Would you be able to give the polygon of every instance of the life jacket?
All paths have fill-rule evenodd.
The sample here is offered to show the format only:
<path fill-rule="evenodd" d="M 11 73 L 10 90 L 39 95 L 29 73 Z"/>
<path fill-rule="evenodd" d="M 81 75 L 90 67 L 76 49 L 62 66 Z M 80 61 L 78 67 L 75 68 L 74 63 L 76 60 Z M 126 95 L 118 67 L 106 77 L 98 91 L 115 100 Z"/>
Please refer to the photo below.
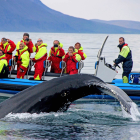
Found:
<path fill-rule="evenodd" d="M 71 56 L 68 56 L 68 52 L 66 55 L 67 56 L 69 57 L 67 58 L 68 60 L 66 62 L 66 72 L 69 73 L 73 70 L 77 70 L 76 67 L 76 63 L 78 62 L 74 61 L 73 57 L 74 56 L 76 56 L 77 54 L 78 53 L 73 53 L 73 56 Z M 66 58 L 64 58 L 63 61 L 66 61 L 64 59 Z"/>
<path fill-rule="evenodd" d="M 36 46 L 36 54 L 33 60 L 34 62 L 45 61 L 47 58 L 47 47 L 46 49 L 47 45 L 46 43 L 42 43 L 40 46 Z"/>
<path fill-rule="evenodd" d="M 22 42 L 26 45 L 25 41 L 23 39 L 19 42 Z"/>
<path fill-rule="evenodd" d="M 22 51 L 20 55 L 19 50 L 17 50 L 18 55 L 17 64 L 22 64 L 21 59 L 22 61 L 21 56 L 24 52 L 28 51 L 28 49 L 27 49 L 23 51 Z"/>
<path fill-rule="evenodd" d="M 124 44 L 120 51 L 122 51 L 123 47 L 127 46 L 128 48 L 128 44 Z M 130 49 L 130 48 L 129 47 L 129 49 Z"/>
<path fill-rule="evenodd" d="M 51 50 L 51 56 L 58 57 L 58 58 L 62 58 L 62 57 L 57 55 L 57 54 L 59 50 L 58 48 L 56 51 L 56 53 L 54 47 L 52 47 Z"/>
<path fill-rule="evenodd" d="M 4 44 L 2 50 L 3 50 L 5 54 L 13 55 L 12 54 L 12 53 L 7 52 L 8 50 L 8 48 L 10 44 L 7 42 L 6 41 L 6 45 L 4 49 Z"/>
<path fill-rule="evenodd" d="M 83 51 L 83 47 L 79 47 L 81 48 L 79 50 L 75 49 L 75 52 L 80 55 L 82 60 L 84 60 L 88 57 L 87 56 Z"/>
<path fill-rule="evenodd" d="M 43 45 L 39 46 L 41 47 L 37 46 L 36 47 L 36 54 L 38 52 L 40 48 L 45 47 L 44 43 Z"/>
<path fill-rule="evenodd" d="M 7 78 L 8 77 L 9 67 L 8 69 L 8 64 L 6 59 L 5 54 L 1 56 L 0 57 L 0 65 L 1 63 L 0 72 L 0 78 Z"/>
<path fill-rule="evenodd" d="M 126 45 L 129 49 L 130 51 L 127 56 L 124 60 L 123 63 L 127 62 L 128 61 L 132 61 L 132 53 L 129 47 L 128 46 L 128 44 L 124 44 L 122 48 L 121 47 L 121 52 L 122 50 Z"/>
<path fill-rule="evenodd" d="M 5 59 L 6 59 L 6 57 L 2 57 L 1 59 L 0 57 L 0 60 Z"/>

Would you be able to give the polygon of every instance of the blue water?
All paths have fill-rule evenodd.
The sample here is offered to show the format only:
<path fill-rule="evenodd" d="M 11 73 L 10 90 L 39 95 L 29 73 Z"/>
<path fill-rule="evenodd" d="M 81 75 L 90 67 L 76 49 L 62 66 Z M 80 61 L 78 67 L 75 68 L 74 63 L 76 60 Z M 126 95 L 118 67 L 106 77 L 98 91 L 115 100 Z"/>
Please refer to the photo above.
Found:
<path fill-rule="evenodd" d="M 67 112 L 61 113 L 53 113 L 31 114 L 26 113 L 16 114 L 10 114 L 4 118 L 0 120 L 0 139 L 6 139 L 10 140 L 17 139 L 15 140 L 24 139 L 48 139 L 53 140 L 57 139 L 64 140 L 68 139 L 73 140 L 113 140 L 111 139 L 120 140 L 140 140 L 140 120 L 135 121 L 131 118 L 123 113 L 122 109 L 117 101 L 110 101 L 104 100 L 96 101 L 87 99 L 86 101 L 77 101 L 72 104 Z M 33 41 L 35 43 L 38 38 L 42 38 L 44 42 L 48 44 L 48 53 L 52 46 L 53 40 L 57 39 L 64 44 L 64 48 L 66 52 L 69 46 L 73 45 L 77 42 L 81 43 L 88 57 L 85 61 L 85 66 L 82 70 L 82 73 L 89 73 L 93 74 L 95 72 L 94 68 L 94 64 L 97 59 L 97 55 L 98 51 L 102 44 L 107 34 L 73 34 L 35 33 L 30 33 L 30 37 Z M 127 35 L 111 34 L 106 44 L 105 48 L 103 52 L 103 56 L 106 56 L 106 60 L 108 63 L 113 64 L 113 60 L 118 56 L 119 51 L 117 47 L 118 43 L 118 38 L 123 35 L 126 39 L 126 43 L 128 43 L 133 53 L 134 66 L 132 70 L 140 70 L 140 54 L 139 56 L 140 50 L 139 48 L 140 44 L 140 35 Z M 23 33 L 4 33 L 0 32 L 0 38 L 5 37 L 9 38 L 16 42 L 20 41 Z M 116 77 L 121 78 L 122 69 L 118 69 L 119 73 Z M 140 111 L 140 103 L 137 101 L 138 108 Z M 6 99 L 0 98 L 0 102 Z"/>
<path fill-rule="evenodd" d="M 124 117 L 118 102 L 106 102 L 108 101 L 97 102 L 89 101 L 83 102 L 74 102 L 70 107 L 68 111 L 63 113 L 53 113 L 31 114 L 26 113 L 18 114 L 10 114 L 6 117 L 0 121 L 0 134 L 1 138 L 18 139 L 23 139 L 27 138 L 30 139 L 65 139 L 79 140 L 100 139 L 106 139 L 110 140 L 115 139 L 139 139 L 140 137 L 139 130 L 140 132 L 140 121 L 134 121 L 130 118 Z"/>

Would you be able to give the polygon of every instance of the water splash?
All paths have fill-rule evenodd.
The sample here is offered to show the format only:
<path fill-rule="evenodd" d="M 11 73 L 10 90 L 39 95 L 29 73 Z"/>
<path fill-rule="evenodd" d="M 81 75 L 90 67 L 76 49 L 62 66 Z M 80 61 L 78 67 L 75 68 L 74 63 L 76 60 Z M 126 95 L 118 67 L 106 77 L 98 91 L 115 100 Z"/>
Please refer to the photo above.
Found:
<path fill-rule="evenodd" d="M 58 117 L 62 115 L 68 115 L 68 113 L 66 114 L 62 112 L 63 113 L 57 113 L 51 112 L 53 113 L 39 113 L 41 114 L 33 113 L 34 114 L 26 113 L 10 113 L 3 118 L 2 120 L 11 121 L 24 121 L 22 122 L 26 121 L 30 121 L 42 118 L 48 117 L 52 117 L 53 118 Z"/>
<path fill-rule="evenodd" d="M 130 118 L 134 121 L 140 121 L 140 113 L 137 106 L 133 101 L 131 104 L 130 112 L 131 114 L 132 115 L 128 114 L 123 108 L 121 104 L 121 106 L 123 114 L 123 117 Z"/>

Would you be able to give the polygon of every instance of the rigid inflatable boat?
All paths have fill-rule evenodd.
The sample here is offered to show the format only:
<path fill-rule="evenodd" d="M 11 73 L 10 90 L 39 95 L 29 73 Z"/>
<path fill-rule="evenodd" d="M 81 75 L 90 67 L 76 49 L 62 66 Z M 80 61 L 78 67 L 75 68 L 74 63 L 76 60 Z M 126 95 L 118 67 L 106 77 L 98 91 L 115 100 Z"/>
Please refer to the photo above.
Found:
<path fill-rule="evenodd" d="M 115 79 L 116 74 L 117 76 L 117 71 L 115 66 L 113 66 L 110 64 L 106 63 L 105 57 L 102 57 L 103 48 L 104 48 L 106 40 L 107 40 L 108 36 L 107 36 L 101 48 L 98 53 L 97 58 L 98 59 L 96 63 L 95 64 L 95 75 L 99 78 L 103 80 L 103 81 L 115 86 L 116 86 L 123 90 L 131 99 L 136 100 L 140 100 L 140 84 L 139 82 L 140 72 L 132 71 L 129 75 L 129 83 L 123 83 L 123 80 L 121 79 Z M 118 67 L 120 67 L 119 65 Z"/>
<path fill-rule="evenodd" d="M 101 79 L 105 82 L 118 87 L 124 91 L 132 100 L 140 100 L 140 87 L 139 80 L 140 72 L 131 72 L 129 76 L 129 83 L 123 83 L 122 79 L 114 79 L 117 74 L 117 72 L 116 67 L 115 67 L 110 64 L 106 63 L 105 58 L 106 57 L 102 57 L 102 55 L 103 49 L 107 40 L 108 36 L 107 36 L 101 48 L 98 53 L 97 58 L 98 59 L 96 63 L 95 64 L 95 76 L 96 76 Z M 27 71 L 29 72 L 25 75 L 25 79 L 17 79 L 16 77 L 17 71 L 15 70 L 10 71 L 9 76 L 9 78 L 4 79 L 0 79 L 0 96 L 9 97 L 10 97 L 25 89 L 38 84 L 42 83 L 43 81 L 50 80 L 54 78 L 58 78 L 62 76 L 66 76 L 68 74 L 62 74 L 64 73 L 59 74 L 47 72 L 47 70 L 50 65 L 46 59 L 46 61 L 44 67 L 45 67 L 45 71 L 43 75 L 43 80 L 41 81 L 37 81 L 33 80 L 34 71 Z M 95 94 L 93 95 L 85 96 L 84 99 L 112 99 L 114 98 L 110 96 L 103 93 L 98 93 L 96 96 Z M 80 72 L 83 67 L 83 62 L 80 63 L 76 65 L 79 72 L 80 74 Z M 62 69 L 62 73 L 65 66 L 66 68 L 65 63 L 61 63 L 60 66 Z"/>

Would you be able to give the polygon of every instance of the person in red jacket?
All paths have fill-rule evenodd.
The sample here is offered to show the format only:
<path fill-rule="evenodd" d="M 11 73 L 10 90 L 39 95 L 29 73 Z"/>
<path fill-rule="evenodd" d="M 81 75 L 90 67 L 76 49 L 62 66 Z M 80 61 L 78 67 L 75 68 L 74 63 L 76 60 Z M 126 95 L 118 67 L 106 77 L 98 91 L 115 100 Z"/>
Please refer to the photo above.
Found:
<path fill-rule="evenodd" d="M 82 60 L 84 60 L 88 57 L 87 56 L 83 51 L 83 47 L 81 47 L 81 45 L 78 41 L 75 45 L 75 52 L 80 55 Z"/>
<path fill-rule="evenodd" d="M 35 69 L 34 80 L 41 80 L 42 79 L 42 75 L 45 69 L 44 66 L 44 62 L 47 58 L 47 47 L 46 49 L 47 45 L 45 42 L 44 44 L 42 39 L 38 39 L 36 49 L 36 54 L 34 58 L 31 58 L 32 61 L 35 62 L 35 67 L 34 65 Z"/>
<path fill-rule="evenodd" d="M 62 58 L 65 54 L 64 50 L 62 49 L 63 45 L 64 44 L 62 44 L 57 40 L 56 39 L 53 43 L 54 45 L 51 49 L 49 53 L 49 57 L 48 60 L 50 60 L 52 62 L 51 67 L 51 72 L 56 73 L 61 73 L 61 70 L 59 66 L 61 61 L 62 61 Z"/>
<path fill-rule="evenodd" d="M 4 50 L 2 51 L 6 54 L 6 58 L 9 66 L 9 60 L 12 59 L 12 54 L 16 47 L 15 43 L 11 40 L 10 39 L 2 38 L 1 41 L 1 50 Z M 9 71 L 11 69 L 10 65 L 9 67 Z"/>
<path fill-rule="evenodd" d="M 23 39 L 17 43 L 16 47 L 17 51 L 19 48 L 20 42 L 22 42 L 28 47 L 28 51 L 30 54 L 36 51 L 34 51 L 35 49 L 35 47 L 31 39 L 29 39 L 29 34 L 28 33 L 24 33 L 23 35 Z"/>
<path fill-rule="evenodd" d="M 71 75 L 74 74 L 78 74 L 78 69 L 76 69 L 76 63 L 79 62 L 80 62 L 81 58 L 81 56 L 79 54 L 75 53 L 75 50 L 73 46 L 70 46 L 68 50 L 68 53 L 64 56 L 63 61 L 66 62 L 66 73 Z"/>

